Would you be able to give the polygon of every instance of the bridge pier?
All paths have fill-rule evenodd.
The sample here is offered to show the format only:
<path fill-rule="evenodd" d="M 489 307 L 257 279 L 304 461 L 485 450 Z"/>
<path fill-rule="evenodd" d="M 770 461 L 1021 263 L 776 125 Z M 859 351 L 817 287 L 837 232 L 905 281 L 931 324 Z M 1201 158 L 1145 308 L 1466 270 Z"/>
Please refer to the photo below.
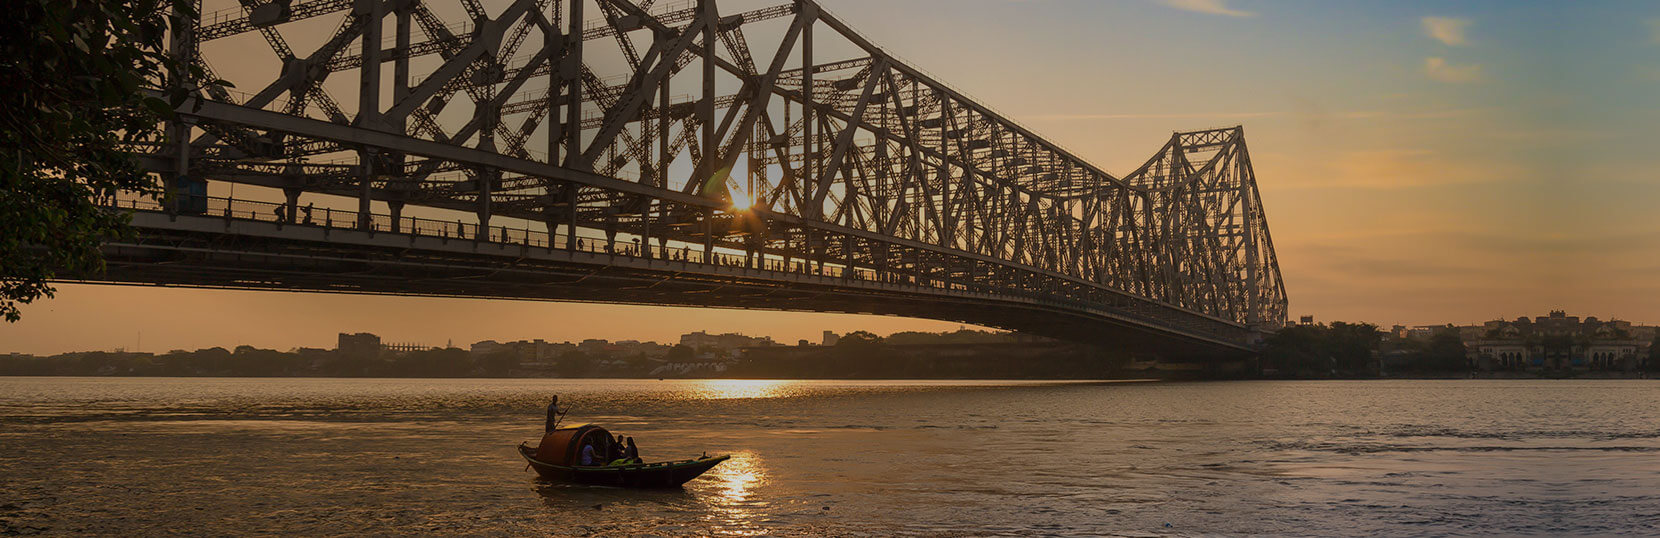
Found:
<path fill-rule="evenodd" d="M 293 187 L 283 189 L 286 202 L 285 210 L 286 212 L 286 221 L 290 223 L 297 223 L 299 197 L 303 191 L 299 188 Z"/>
<path fill-rule="evenodd" d="M 564 187 L 564 215 L 566 218 L 566 224 L 565 228 L 566 236 L 566 250 L 576 250 L 576 239 L 577 213 L 576 209 L 577 197 L 576 197 L 578 186 L 573 183 L 567 183 Z"/>
<path fill-rule="evenodd" d="M 606 239 L 605 252 L 608 254 L 615 254 L 616 250 L 617 218 L 615 207 L 606 207 L 605 212 L 604 232 Z"/>
<path fill-rule="evenodd" d="M 713 248 L 713 222 L 714 210 L 705 208 L 703 218 L 703 262 L 708 264 Z"/>
<path fill-rule="evenodd" d="M 495 170 L 485 169 L 478 172 L 479 191 L 476 212 L 478 223 L 475 235 L 475 240 L 488 242 L 490 222 L 492 217 L 491 194 L 496 172 Z"/>
<path fill-rule="evenodd" d="M 652 211 L 655 200 L 651 198 L 647 197 L 644 202 L 644 206 L 642 210 L 641 217 L 642 229 L 638 241 L 640 252 L 634 253 L 638 256 L 643 257 L 648 259 L 652 258 L 650 242 L 651 242 L 651 231 Z"/>
<path fill-rule="evenodd" d="M 388 201 L 387 204 L 389 208 L 391 222 L 390 231 L 393 233 L 402 233 L 401 222 L 401 212 L 405 204 L 401 201 Z"/>
<path fill-rule="evenodd" d="M 358 200 L 358 228 L 364 231 L 373 232 L 372 197 L 373 179 L 378 172 L 377 167 L 378 152 L 373 149 L 365 149 L 359 152 L 360 166 L 360 186 Z"/>

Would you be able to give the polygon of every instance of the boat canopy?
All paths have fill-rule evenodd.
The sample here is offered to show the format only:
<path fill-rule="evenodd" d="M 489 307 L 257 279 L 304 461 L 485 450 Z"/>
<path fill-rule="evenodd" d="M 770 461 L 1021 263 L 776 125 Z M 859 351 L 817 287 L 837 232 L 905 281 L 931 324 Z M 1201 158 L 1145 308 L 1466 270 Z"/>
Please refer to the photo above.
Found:
<path fill-rule="evenodd" d="M 595 425 L 584 425 L 568 428 L 561 428 L 546 434 L 537 448 L 535 459 L 546 463 L 565 466 L 579 466 L 581 457 L 581 447 L 586 444 L 592 444 L 596 452 L 601 455 L 608 454 L 614 440 L 609 432 L 603 428 Z"/>

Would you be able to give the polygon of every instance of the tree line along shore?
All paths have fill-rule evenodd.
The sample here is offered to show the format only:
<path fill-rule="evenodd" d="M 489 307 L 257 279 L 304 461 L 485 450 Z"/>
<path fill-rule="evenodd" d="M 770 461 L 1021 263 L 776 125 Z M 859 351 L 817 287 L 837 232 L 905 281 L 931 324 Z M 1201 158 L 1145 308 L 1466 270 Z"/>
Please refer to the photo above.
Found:
<path fill-rule="evenodd" d="M 1248 379 L 1536 377 L 1570 377 L 1583 374 L 1549 371 L 1500 376 L 1476 371 L 1455 330 L 1441 331 L 1422 339 L 1387 339 L 1375 324 L 1335 322 L 1287 327 L 1268 337 L 1258 357 L 1226 363 L 1184 364 L 1087 345 L 977 331 L 946 333 L 905 333 L 884 338 L 865 331 L 850 333 L 832 345 L 768 346 L 726 350 L 675 345 L 664 354 L 570 350 L 545 359 L 531 360 L 510 351 L 481 353 L 455 348 L 370 352 L 303 348 L 283 351 L 244 346 L 155 353 L 90 351 L 41 356 L 14 353 L 0 356 L 0 376 L 357 377 L 635 378 L 978 379 Z M 1645 377 L 1659 361 L 1649 360 L 1642 371 L 1624 374 Z"/>

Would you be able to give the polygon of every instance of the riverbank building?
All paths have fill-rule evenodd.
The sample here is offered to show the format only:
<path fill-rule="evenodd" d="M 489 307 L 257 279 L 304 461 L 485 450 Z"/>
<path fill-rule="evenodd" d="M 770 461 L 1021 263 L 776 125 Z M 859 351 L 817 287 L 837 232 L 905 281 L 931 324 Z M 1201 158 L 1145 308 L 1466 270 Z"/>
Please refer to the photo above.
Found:
<path fill-rule="evenodd" d="M 1513 321 L 1495 320 L 1480 325 L 1459 327 L 1472 367 L 1487 371 L 1531 371 L 1554 370 L 1592 371 L 1634 371 L 1647 368 L 1655 338 L 1660 327 L 1636 325 L 1626 321 L 1614 320 L 1604 321 L 1594 317 L 1568 316 L 1565 311 L 1552 311 L 1548 315 L 1531 318 L 1521 317 Z"/>

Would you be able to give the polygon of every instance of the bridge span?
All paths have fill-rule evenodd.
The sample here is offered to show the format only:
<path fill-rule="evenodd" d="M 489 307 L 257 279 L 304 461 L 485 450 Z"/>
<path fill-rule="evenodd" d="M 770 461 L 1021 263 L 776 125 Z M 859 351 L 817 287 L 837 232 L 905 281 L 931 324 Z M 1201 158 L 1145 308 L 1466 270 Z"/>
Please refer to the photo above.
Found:
<path fill-rule="evenodd" d="M 172 143 L 152 148 L 146 163 L 171 186 L 158 203 L 126 199 L 139 235 L 107 245 L 108 271 L 83 280 L 118 283 L 871 313 L 960 321 L 1068 339 L 1195 356 L 1248 354 L 1261 333 L 1286 322 L 1286 297 L 1241 127 L 1174 133 L 1145 165 L 1122 177 L 1111 175 L 875 46 L 810 0 L 723 11 L 711 0 L 665 4 L 646 0 L 461 0 L 242 0 L 183 26 L 173 36 L 173 53 L 252 90 L 248 95 L 210 87 L 180 107 Z M 268 195 L 253 201 L 221 196 L 231 184 Z M 308 32 L 316 49 L 299 55 L 288 41 Z M 246 51 L 261 42 L 272 52 L 261 67 Z M 357 91 L 336 97 L 343 82 Z"/>

